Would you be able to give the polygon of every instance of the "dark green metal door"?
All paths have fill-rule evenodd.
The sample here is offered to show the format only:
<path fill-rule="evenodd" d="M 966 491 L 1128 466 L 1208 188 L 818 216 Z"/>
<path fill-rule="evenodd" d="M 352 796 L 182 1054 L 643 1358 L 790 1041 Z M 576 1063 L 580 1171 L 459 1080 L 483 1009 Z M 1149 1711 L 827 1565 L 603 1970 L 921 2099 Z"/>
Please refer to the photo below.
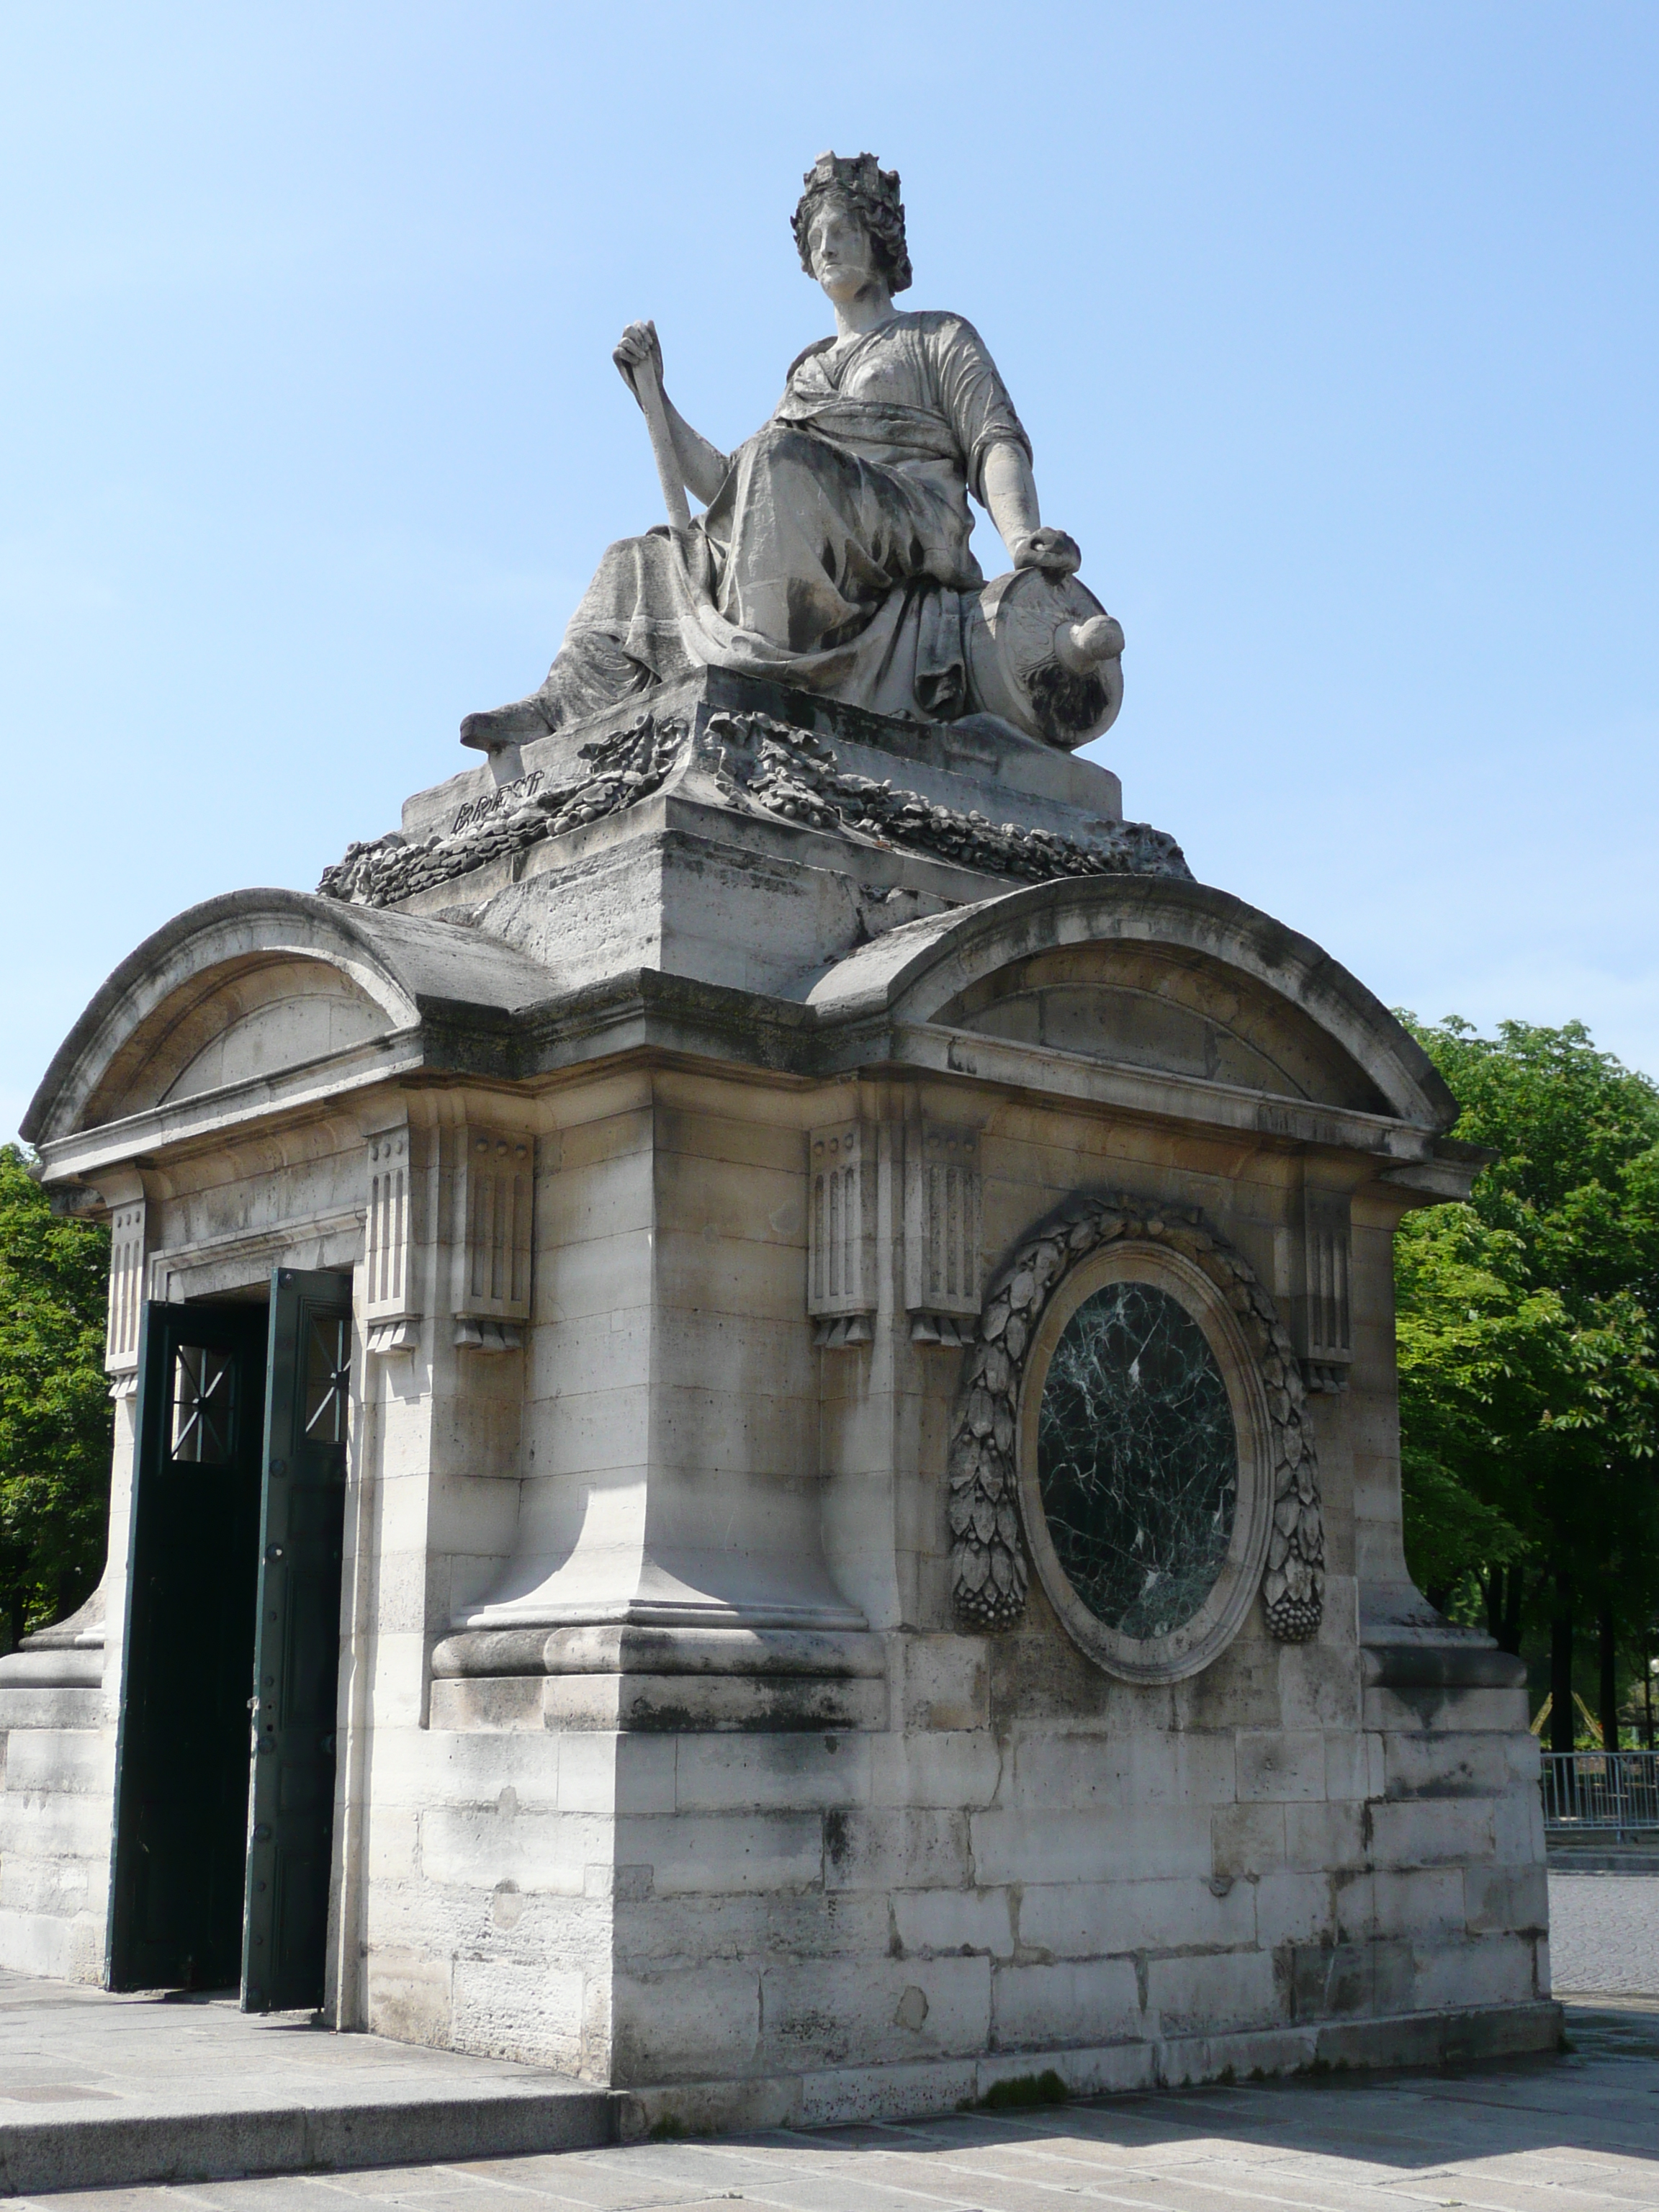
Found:
<path fill-rule="evenodd" d="M 258 1304 L 185 1305 L 150 1303 L 142 1320 L 123 1707 L 118 1739 L 115 1841 L 110 1910 L 109 1979 L 111 1988 L 228 1987 L 236 1982 L 241 1951 L 251 1686 L 266 1350 L 266 1311 Z"/>
<path fill-rule="evenodd" d="M 334 1800 L 335 1736 L 351 1340 L 349 1283 L 338 1276 L 279 1270 L 272 1277 L 266 1396 L 264 1509 L 258 1541 L 253 1772 L 242 1976 L 244 2010 L 258 2011 L 318 2006 L 323 2000 Z"/>

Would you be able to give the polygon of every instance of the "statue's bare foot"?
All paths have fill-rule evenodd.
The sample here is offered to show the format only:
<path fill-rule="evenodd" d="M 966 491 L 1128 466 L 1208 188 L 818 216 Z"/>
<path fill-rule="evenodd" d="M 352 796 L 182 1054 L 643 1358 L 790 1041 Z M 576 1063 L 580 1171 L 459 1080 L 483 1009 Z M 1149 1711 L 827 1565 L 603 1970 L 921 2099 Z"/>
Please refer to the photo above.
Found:
<path fill-rule="evenodd" d="M 497 708 L 469 714 L 460 724 L 460 740 L 464 744 L 494 754 L 509 746 L 545 735 L 552 728 L 539 695 L 534 695 Z"/>

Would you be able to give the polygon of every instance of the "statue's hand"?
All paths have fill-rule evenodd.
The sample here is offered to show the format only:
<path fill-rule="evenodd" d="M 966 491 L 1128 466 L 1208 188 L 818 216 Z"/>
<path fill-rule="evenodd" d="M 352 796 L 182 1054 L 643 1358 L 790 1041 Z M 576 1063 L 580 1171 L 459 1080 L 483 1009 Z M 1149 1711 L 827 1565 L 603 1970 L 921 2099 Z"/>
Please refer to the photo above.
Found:
<path fill-rule="evenodd" d="M 613 350 L 613 361 L 629 387 L 638 396 L 635 372 L 640 367 L 648 363 L 653 371 L 659 389 L 663 382 L 662 351 L 653 321 L 645 320 L 629 324 Z"/>
<path fill-rule="evenodd" d="M 1018 538 L 1010 550 L 1015 569 L 1037 568 L 1048 573 L 1060 575 L 1075 574 L 1081 566 L 1081 551 L 1075 540 L 1061 530 L 1041 527 Z"/>

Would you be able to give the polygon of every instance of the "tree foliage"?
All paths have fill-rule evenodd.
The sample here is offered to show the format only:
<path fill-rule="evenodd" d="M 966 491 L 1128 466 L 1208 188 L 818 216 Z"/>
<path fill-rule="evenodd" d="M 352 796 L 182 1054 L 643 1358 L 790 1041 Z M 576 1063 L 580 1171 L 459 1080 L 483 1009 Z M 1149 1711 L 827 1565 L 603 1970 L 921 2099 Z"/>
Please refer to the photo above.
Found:
<path fill-rule="evenodd" d="M 80 1603 L 95 1583 L 104 1557 L 112 1413 L 102 1362 L 110 1238 L 103 1227 L 54 1216 L 21 1150 L 0 1146 L 0 1649 Z"/>
<path fill-rule="evenodd" d="M 1440 1601 L 1478 1589 L 1492 1625 L 1515 1647 L 1523 1582 L 1534 1612 L 1569 1592 L 1632 1645 L 1646 1638 L 1659 1594 L 1659 1086 L 1597 1049 L 1581 1023 L 1553 1029 L 1508 1021 L 1489 1039 L 1455 1018 L 1429 1028 L 1405 1018 L 1462 1106 L 1455 1135 L 1496 1151 L 1468 1202 L 1408 1216 L 1395 1241 L 1401 1424 L 1408 1554 L 1419 1583 Z"/>

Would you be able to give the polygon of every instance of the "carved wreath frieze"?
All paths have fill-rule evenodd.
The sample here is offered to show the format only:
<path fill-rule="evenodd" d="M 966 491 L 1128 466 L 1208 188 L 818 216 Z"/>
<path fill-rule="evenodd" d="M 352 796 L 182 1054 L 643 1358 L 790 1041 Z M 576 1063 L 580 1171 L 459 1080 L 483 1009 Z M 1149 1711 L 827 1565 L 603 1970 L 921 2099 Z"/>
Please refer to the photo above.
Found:
<path fill-rule="evenodd" d="M 343 861 L 324 872 L 317 895 L 374 908 L 391 906 L 493 861 L 630 806 L 659 789 L 679 759 L 690 730 L 683 717 L 658 721 L 647 713 L 621 732 L 579 748 L 590 773 L 575 783 L 544 790 L 538 770 L 460 809 L 449 832 L 412 841 L 396 832 L 371 843 L 350 845 Z"/>
<path fill-rule="evenodd" d="M 1316 1635 L 1323 1614 L 1324 1542 L 1314 1437 L 1304 1411 L 1304 1384 L 1291 1343 L 1271 1297 L 1246 1261 L 1188 1209 L 1151 1207 L 1122 1194 L 1073 1199 L 1018 1247 L 987 1288 L 975 1342 L 966 1358 L 952 1424 L 948 1465 L 953 1601 L 957 1620 L 965 1631 L 1000 1632 L 1016 1626 L 1024 1611 L 1030 1571 L 1022 1531 L 1018 1460 L 1021 1390 L 1039 1318 L 1069 1271 L 1117 1240 L 1143 1241 L 1170 1247 L 1199 1269 L 1229 1306 L 1255 1362 L 1265 1396 L 1272 1471 L 1272 1517 L 1261 1589 L 1268 1629 L 1280 1641 L 1299 1644 Z"/>
<path fill-rule="evenodd" d="M 832 747 L 812 734 L 761 713 L 719 709 L 710 714 L 694 744 L 726 799 L 747 811 L 866 843 L 919 852 L 983 872 L 1035 882 L 1068 877 L 1129 873 L 1191 877 L 1179 847 L 1169 834 L 1139 823 L 1100 823 L 1085 842 L 950 807 L 892 782 L 842 772 Z M 657 719 L 647 712 L 625 730 L 578 749 L 589 773 L 577 782 L 546 788 L 538 769 L 459 808 L 449 830 L 413 839 L 399 832 L 349 847 L 343 860 L 325 871 L 317 888 L 321 896 L 375 908 L 394 905 L 554 836 L 622 811 L 657 792 L 694 749 L 691 721 L 681 715 Z"/>
<path fill-rule="evenodd" d="M 980 872 L 1037 882 L 1070 876 L 1133 873 L 1191 877 L 1179 846 L 1172 836 L 1144 823 L 1100 823 L 1087 842 L 1013 823 L 994 823 L 979 811 L 957 810 L 892 783 L 842 771 L 832 747 L 811 733 L 758 712 L 718 711 L 708 719 L 709 738 L 725 741 L 720 778 L 732 795 L 787 820 L 878 844 L 911 848 Z"/>

